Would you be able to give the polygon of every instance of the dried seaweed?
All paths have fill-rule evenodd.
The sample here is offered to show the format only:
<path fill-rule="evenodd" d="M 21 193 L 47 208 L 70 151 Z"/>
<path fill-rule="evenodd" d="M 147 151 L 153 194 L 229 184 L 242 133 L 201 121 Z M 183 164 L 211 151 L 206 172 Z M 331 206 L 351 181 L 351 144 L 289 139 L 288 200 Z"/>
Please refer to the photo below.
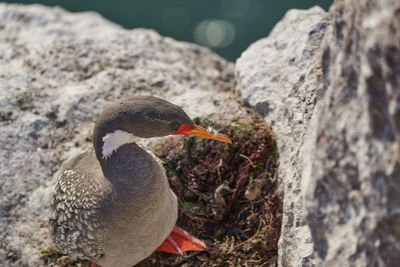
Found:
<path fill-rule="evenodd" d="M 141 264 L 144 266 L 276 266 L 277 246 L 280 233 L 281 221 L 281 203 L 276 187 L 277 152 L 274 138 L 265 122 L 256 115 L 245 121 L 238 121 L 229 126 L 222 127 L 205 120 L 195 122 L 206 127 L 210 126 L 227 135 L 232 139 L 232 144 L 222 143 L 217 141 L 195 138 L 180 137 L 171 139 L 156 148 L 156 155 L 162 160 L 167 171 L 171 186 L 178 198 L 179 206 L 179 216 L 177 225 L 188 231 L 205 242 L 209 251 L 188 253 L 183 256 L 178 256 L 162 253 L 155 253 Z"/>

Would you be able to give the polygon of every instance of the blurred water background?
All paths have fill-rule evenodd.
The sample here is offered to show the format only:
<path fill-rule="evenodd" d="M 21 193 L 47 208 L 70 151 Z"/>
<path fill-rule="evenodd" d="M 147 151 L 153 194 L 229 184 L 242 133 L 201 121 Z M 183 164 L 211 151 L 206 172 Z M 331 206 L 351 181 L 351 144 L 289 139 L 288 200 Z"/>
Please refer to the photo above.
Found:
<path fill-rule="evenodd" d="M 306 9 L 318 5 L 327 11 L 334 0 L 282 0 L 278 1 L 256 0 L 138 0 L 52 0 L 32 1 L 26 0 L 10 1 L 3 2 L 29 4 L 38 3 L 50 6 L 60 6 L 72 12 L 85 11 L 96 11 L 106 18 L 129 29 L 138 27 L 154 29 L 162 35 L 172 37 L 178 40 L 193 42 L 209 47 L 217 53 L 229 60 L 234 61 L 252 43 L 268 34 L 276 23 L 280 20 L 287 10 L 295 8 L 300 9 Z"/>

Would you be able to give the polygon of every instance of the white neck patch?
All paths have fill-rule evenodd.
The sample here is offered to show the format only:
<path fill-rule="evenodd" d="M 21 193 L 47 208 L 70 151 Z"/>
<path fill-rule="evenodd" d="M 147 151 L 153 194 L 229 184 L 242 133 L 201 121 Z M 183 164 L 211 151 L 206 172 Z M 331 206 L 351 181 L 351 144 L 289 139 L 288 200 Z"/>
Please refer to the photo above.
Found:
<path fill-rule="evenodd" d="M 103 159 L 106 159 L 111 156 L 113 152 L 117 150 L 122 145 L 130 143 L 135 142 L 135 136 L 132 134 L 125 131 L 119 130 L 117 130 L 112 133 L 107 133 L 103 138 L 103 142 L 102 153 Z"/>

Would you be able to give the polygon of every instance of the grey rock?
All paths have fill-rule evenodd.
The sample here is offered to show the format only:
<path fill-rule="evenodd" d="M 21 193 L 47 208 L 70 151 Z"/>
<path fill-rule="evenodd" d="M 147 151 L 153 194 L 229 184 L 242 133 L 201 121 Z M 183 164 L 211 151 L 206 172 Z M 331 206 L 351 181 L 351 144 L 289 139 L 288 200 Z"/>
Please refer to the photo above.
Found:
<path fill-rule="evenodd" d="M 89 147 L 93 122 L 106 104 L 124 96 L 148 94 L 162 97 L 182 106 L 191 117 L 204 116 L 226 123 L 245 114 L 232 91 L 240 94 L 246 104 L 264 116 L 275 132 L 280 155 L 279 182 L 284 199 L 283 218 L 278 261 L 280 266 L 396 266 L 400 259 L 400 79 L 400 3 L 396 0 L 365 1 L 337 0 L 328 14 L 319 8 L 289 11 L 269 35 L 249 47 L 234 66 L 204 48 L 163 37 L 152 31 L 142 29 L 127 30 L 106 21 L 95 13 L 71 14 L 59 8 L 0 4 L 0 185 L 0 265 L 19 266 L 40 266 L 38 250 L 50 246 L 47 224 L 48 201 L 57 171 L 62 162 L 74 154 Z"/>
<path fill-rule="evenodd" d="M 271 125 L 276 135 L 280 154 L 279 181 L 284 196 L 283 221 L 279 251 L 279 266 L 398 266 L 400 259 L 400 82 L 400 2 L 393 0 L 370 1 L 336 0 L 330 11 L 330 20 L 322 10 L 314 8 L 307 11 L 290 11 L 268 37 L 257 42 L 247 49 L 235 65 L 239 85 L 238 90 L 247 104 L 262 114 Z"/>
<path fill-rule="evenodd" d="M 279 244 L 279 266 L 305 266 L 312 265 L 314 256 L 313 242 L 304 207 L 303 197 L 301 193 L 301 174 L 303 167 L 299 159 L 299 154 L 303 144 L 306 131 L 315 107 L 317 92 L 323 89 L 321 57 L 322 53 L 321 42 L 329 26 L 329 15 L 317 6 L 308 10 L 290 10 L 274 28 L 267 38 L 261 39 L 253 44 L 241 55 L 236 64 L 236 73 L 238 81 L 237 91 L 246 103 L 260 113 L 271 126 L 276 135 L 279 152 L 280 164 L 278 172 L 279 176 L 280 189 L 283 194 L 283 214 L 282 229 Z"/>
<path fill-rule="evenodd" d="M 91 146 L 91 135 L 94 121 L 107 104 L 125 96 L 138 95 L 155 95 L 182 106 L 191 117 L 203 116 L 228 123 L 231 119 L 245 114 L 245 110 L 238 103 L 234 94 L 234 66 L 205 48 L 163 37 L 153 31 L 141 29 L 127 30 L 109 22 L 93 12 L 72 14 L 58 8 L 50 8 L 38 5 L 24 6 L 0 3 L 0 214 L 0 265 L 15 266 L 41 266 L 40 250 L 51 246 L 47 227 L 49 198 L 54 186 L 54 178 L 62 162 L 71 156 Z"/>
<path fill-rule="evenodd" d="M 316 259 L 316 263 L 323 266 L 399 266 L 400 258 L 400 60 L 400 2 L 395 0 L 370 1 L 342 0 L 335 2 L 330 11 L 333 29 L 323 49 L 323 68 L 325 85 L 315 109 L 308 131 L 302 153 L 302 187 L 307 215 L 313 238 Z"/>

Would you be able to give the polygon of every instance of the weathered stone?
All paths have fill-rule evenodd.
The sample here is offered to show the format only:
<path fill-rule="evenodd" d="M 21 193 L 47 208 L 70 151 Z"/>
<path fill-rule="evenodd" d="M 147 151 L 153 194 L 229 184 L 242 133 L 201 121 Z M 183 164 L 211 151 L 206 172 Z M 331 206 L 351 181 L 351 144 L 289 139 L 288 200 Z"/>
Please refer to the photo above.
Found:
<path fill-rule="evenodd" d="M 226 61 L 205 48 L 163 37 L 152 31 L 143 29 L 127 30 L 108 22 L 95 13 L 71 14 L 59 8 L 50 8 L 37 5 L 28 6 L 0 4 L 0 158 L 0 265 L 31 266 L 40 266 L 40 250 L 50 246 L 47 224 L 48 198 L 53 187 L 51 181 L 62 162 L 72 155 L 91 146 L 91 134 L 95 119 L 107 104 L 125 96 L 145 94 L 159 96 L 183 107 L 191 117 L 206 116 L 211 119 L 219 119 L 228 123 L 233 118 L 245 113 L 236 100 L 233 92 L 234 82 L 233 64 Z"/>
<path fill-rule="evenodd" d="M 276 26 L 269 36 L 251 45 L 236 63 L 237 92 L 270 123 L 276 135 L 280 154 L 279 183 L 284 196 L 282 231 L 279 249 L 279 265 L 284 266 L 396 266 L 400 259 L 400 8 L 398 0 L 363 1 L 337 0 L 330 12 L 331 18 L 321 9 L 316 7 L 305 11 L 291 10 Z M 139 94 L 150 94 L 160 96 L 180 105 L 193 117 L 201 115 L 227 122 L 245 113 L 232 94 L 235 85 L 232 65 L 204 48 L 162 37 L 149 30 L 127 30 L 106 21 L 94 13 L 70 14 L 56 7 L 0 5 L 0 168 L 0 265 L 17 266 L 24 264 L 39 266 L 38 251 L 50 245 L 47 229 L 48 198 L 52 187 L 51 181 L 60 164 L 72 154 L 89 147 L 93 122 L 107 103 L 124 96 Z"/>
<path fill-rule="evenodd" d="M 398 266 L 400 262 L 400 2 L 396 0 L 366 1 L 348 0 L 337 0 L 330 11 L 333 29 L 332 34 L 327 39 L 323 59 L 325 85 L 315 109 L 303 149 L 302 156 L 302 190 L 315 248 L 316 263 L 325 266 Z"/>
<path fill-rule="evenodd" d="M 236 71 L 240 85 L 239 91 L 248 105 L 252 106 L 270 122 L 275 132 L 280 153 L 279 182 L 284 194 L 284 214 L 278 263 L 282 266 L 397 266 L 400 258 L 400 78 L 400 2 L 393 0 L 371 1 L 337 0 L 331 9 L 330 27 L 323 11 L 316 9 L 305 11 L 290 11 L 268 37 L 252 45 L 237 62 Z M 315 35 L 313 49 L 307 49 L 308 40 Z M 289 65 L 295 63 L 300 67 L 294 68 Z"/>
<path fill-rule="evenodd" d="M 302 166 L 298 158 L 299 153 L 304 141 L 304 136 L 314 109 L 317 91 L 322 89 L 321 42 L 326 31 L 329 27 L 329 15 L 317 6 L 308 10 L 290 10 L 285 16 L 274 28 L 267 38 L 262 39 L 251 45 L 236 62 L 236 72 L 239 85 L 237 89 L 247 104 L 263 115 L 276 134 L 280 157 L 279 177 L 280 187 L 284 195 L 283 206 L 283 218 L 281 235 L 279 243 L 279 264 L 283 266 L 304 266 L 311 265 L 313 261 L 313 244 L 310 230 L 306 218 L 301 191 L 301 179 Z"/>

